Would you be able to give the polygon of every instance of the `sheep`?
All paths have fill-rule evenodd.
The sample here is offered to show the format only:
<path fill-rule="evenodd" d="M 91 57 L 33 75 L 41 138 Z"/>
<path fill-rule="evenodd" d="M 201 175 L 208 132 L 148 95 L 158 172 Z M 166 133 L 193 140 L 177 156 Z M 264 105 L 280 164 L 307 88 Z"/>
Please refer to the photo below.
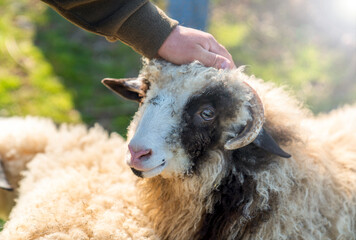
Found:
<path fill-rule="evenodd" d="M 24 118 L 18 117 L 13 117 L 11 118 L 0 118 L 0 162 L 3 167 L 4 174 L 0 180 L 4 183 L 0 185 L 0 218 L 5 219 L 9 213 L 14 203 L 13 200 L 16 196 L 16 193 L 7 191 L 13 188 L 17 189 L 19 180 L 21 179 L 20 173 L 24 170 L 27 163 L 32 160 L 35 155 L 44 151 L 47 144 L 48 140 L 55 130 L 55 125 L 48 119 L 40 119 L 29 117 Z"/>
<path fill-rule="evenodd" d="M 104 79 L 103 83 L 121 96 L 139 102 L 140 106 L 129 127 L 127 144 L 116 134 L 107 135 L 98 125 L 88 131 L 83 126 L 69 127 L 65 125 L 54 131 L 44 150 L 32 159 L 20 183 L 19 198 L 2 233 L 0 239 L 108 239 L 356 239 L 356 139 L 354 122 L 356 118 L 356 107 L 349 106 L 327 115 L 315 117 L 282 89 L 244 74 L 242 68 L 230 71 L 207 68 L 196 62 L 188 65 L 176 66 L 163 61 L 153 60 L 145 64 L 138 79 Z"/>
<path fill-rule="evenodd" d="M 136 184 L 141 193 L 139 202 L 143 207 L 143 211 L 153 223 L 156 233 L 163 239 L 356 239 L 356 124 L 356 107 L 346 107 L 327 116 L 315 117 L 284 91 L 272 85 L 244 74 L 242 68 L 230 71 L 223 71 L 205 67 L 196 62 L 190 65 L 178 66 L 158 61 L 150 61 L 137 79 L 104 79 L 103 83 L 117 94 L 141 104 L 129 128 L 128 141 L 129 154 L 125 160 L 136 176 L 143 178 Z"/>
<path fill-rule="evenodd" d="M 158 239 L 150 225 L 148 218 L 144 216 L 136 205 L 136 199 L 135 176 L 126 170 L 124 162 L 116 159 L 123 159 L 127 147 L 122 137 L 115 133 L 108 135 L 98 124 L 89 129 L 82 125 L 69 125 L 65 124 L 58 127 L 50 120 L 34 117 L 12 118 L 0 120 L 0 153 L 5 164 L 5 170 L 10 169 L 6 167 L 13 165 L 7 175 L 11 184 L 17 191 L 16 205 L 12 210 L 4 229 L 0 234 L 0 239 L 66 239 Z M 17 177 L 22 169 L 22 178 L 19 185 L 13 181 L 13 176 Z M 16 171 L 15 162 L 19 163 Z"/>

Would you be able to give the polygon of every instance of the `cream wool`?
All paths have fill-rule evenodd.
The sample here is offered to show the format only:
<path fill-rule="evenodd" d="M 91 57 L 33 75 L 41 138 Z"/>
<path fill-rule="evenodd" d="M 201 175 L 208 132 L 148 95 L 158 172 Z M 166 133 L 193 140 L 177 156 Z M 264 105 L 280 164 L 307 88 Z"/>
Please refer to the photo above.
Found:
<path fill-rule="evenodd" d="M 70 126 L 62 125 L 58 130 L 51 124 L 42 126 L 42 128 L 30 128 L 37 123 L 50 121 L 34 118 L 19 121 L 11 118 L 6 121 L 8 130 L 19 128 L 26 129 L 28 134 L 27 141 L 34 143 L 41 138 L 41 134 L 37 135 L 39 129 L 46 133 L 46 129 L 51 131 L 51 135 L 44 147 L 43 151 L 35 156 L 24 173 L 24 179 L 20 182 L 19 195 L 16 205 L 11 213 L 3 231 L 0 235 L 0 239 L 69 239 L 158 239 L 151 228 L 148 220 L 136 205 L 136 190 L 134 184 L 136 180 L 132 173 L 127 170 L 122 159 L 126 149 L 123 139 L 116 134 L 108 135 L 101 127 L 96 126 L 88 130 L 83 126 Z M 12 147 L 13 151 L 21 152 L 21 148 Z M 22 132 L 17 132 L 20 139 Z"/>
<path fill-rule="evenodd" d="M 214 69 L 207 69 L 195 64 L 179 67 L 167 67 L 165 63 L 150 62 L 140 75 L 147 78 L 151 85 L 141 108 L 142 112 L 146 112 L 146 104 L 162 90 L 169 88 L 171 93 L 186 97 L 179 98 L 181 102 L 174 102 L 178 109 L 182 109 L 187 97 L 215 81 L 225 81 L 227 89 L 235 84 L 236 78 L 246 81 L 254 87 L 264 103 L 266 120 L 265 126 L 276 140 L 282 143 L 292 158 L 288 159 L 274 157 L 270 166 L 262 170 L 248 173 L 255 185 L 255 195 L 242 209 L 242 216 L 235 215 L 219 234 L 222 239 L 356 239 L 356 133 L 356 124 L 356 107 L 347 107 L 325 116 L 314 117 L 284 91 L 252 77 L 248 78 L 239 69 L 231 72 L 219 72 Z M 200 238 L 199 229 L 203 228 L 205 216 L 214 212 L 214 204 L 222 199 L 214 199 L 213 192 L 218 190 L 228 165 L 222 151 L 211 149 L 207 161 L 197 175 L 167 174 L 164 169 L 161 176 L 141 180 L 138 187 L 142 190 L 141 201 L 145 203 L 145 212 L 153 221 L 157 233 L 165 239 L 183 239 Z M 143 113 L 139 111 L 134 120 L 130 136 L 132 137 Z"/>
<path fill-rule="evenodd" d="M 25 169 L 25 165 L 37 154 L 45 151 L 49 139 L 55 131 L 55 126 L 52 121 L 45 119 L 41 119 L 29 117 L 24 118 L 16 117 L 11 118 L 0 118 L 0 157 L 3 161 L 7 176 L 10 183 L 14 188 L 18 188 L 18 183 L 21 177 L 20 175 L 21 171 Z M 0 218 L 6 218 L 10 211 L 14 203 L 13 200 L 16 196 L 16 192 L 10 192 L 0 189 Z"/>
<path fill-rule="evenodd" d="M 355 133 L 356 107 L 347 107 L 323 116 L 314 117 L 282 89 L 243 74 L 241 69 L 229 72 L 206 68 L 197 63 L 181 66 L 175 66 L 161 61 L 151 61 L 144 66 L 140 76 L 149 80 L 149 86 L 143 89 L 132 89 L 143 102 L 129 127 L 129 144 L 149 144 L 153 151 L 150 157 L 156 165 L 163 159 L 162 167 L 146 176 L 158 175 L 154 177 L 139 179 L 133 175 L 123 161 L 132 164 L 122 139 L 115 134 L 108 136 L 98 125 L 88 131 L 82 126 L 73 127 L 63 126 L 52 133 L 30 163 L 20 184 L 18 200 L 2 233 L 0 239 L 75 239 L 288 239 L 356 239 L 356 137 Z M 284 158 L 264 152 L 251 144 L 240 150 L 228 151 L 220 147 L 251 119 L 248 100 L 252 97 L 241 86 L 241 81 L 246 81 L 256 90 L 264 105 L 266 121 L 264 127 L 292 158 Z M 195 96 L 211 96 L 220 91 L 219 98 L 225 100 L 223 110 L 217 113 L 225 116 L 216 130 L 219 134 L 216 143 L 200 150 L 206 153 L 193 152 L 195 144 L 184 144 L 184 129 L 189 127 L 189 116 L 184 115 L 194 107 Z M 188 134 L 194 138 L 194 129 L 189 129 Z M 8 129 L 17 127 L 9 122 Z M 230 95 L 238 99 L 229 102 Z M 29 134 L 34 139 L 38 138 L 36 134 Z M 12 151 L 22 152 L 14 146 Z M 191 160 L 196 155 L 197 159 Z"/>

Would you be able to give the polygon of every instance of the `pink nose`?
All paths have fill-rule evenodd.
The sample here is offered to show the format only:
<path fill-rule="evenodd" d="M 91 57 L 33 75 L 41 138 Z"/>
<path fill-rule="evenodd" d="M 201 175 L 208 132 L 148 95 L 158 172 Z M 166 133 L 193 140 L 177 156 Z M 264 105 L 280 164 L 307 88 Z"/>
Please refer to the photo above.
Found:
<path fill-rule="evenodd" d="M 142 161 L 144 160 L 143 157 L 148 157 L 152 154 L 152 150 L 150 149 L 139 149 L 132 147 L 134 146 L 129 145 L 128 147 L 131 155 L 131 161 L 132 163 Z"/>

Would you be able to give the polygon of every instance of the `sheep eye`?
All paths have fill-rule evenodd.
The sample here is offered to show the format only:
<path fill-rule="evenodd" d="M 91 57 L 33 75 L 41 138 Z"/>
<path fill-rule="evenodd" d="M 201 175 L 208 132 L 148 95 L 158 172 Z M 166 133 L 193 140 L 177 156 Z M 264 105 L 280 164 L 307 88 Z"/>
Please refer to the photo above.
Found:
<path fill-rule="evenodd" d="M 200 113 L 201 118 L 206 121 L 210 121 L 214 119 L 215 117 L 215 112 L 212 106 L 207 106 L 209 107 L 204 108 Z"/>

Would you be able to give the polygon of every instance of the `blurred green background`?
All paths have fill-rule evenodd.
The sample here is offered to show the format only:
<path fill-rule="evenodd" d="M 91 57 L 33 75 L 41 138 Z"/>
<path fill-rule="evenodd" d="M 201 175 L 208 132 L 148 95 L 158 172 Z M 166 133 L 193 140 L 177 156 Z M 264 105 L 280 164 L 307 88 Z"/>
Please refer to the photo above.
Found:
<path fill-rule="evenodd" d="M 71 24 L 38 0 L 0 0 L 0 116 L 31 115 L 50 117 L 56 122 L 84 123 L 90 126 L 97 121 L 110 131 L 116 131 L 125 136 L 127 126 L 138 105 L 125 101 L 115 96 L 99 82 L 103 77 L 136 77 L 140 68 L 140 56 L 122 43 L 108 43 L 104 38 L 84 31 Z M 267 80 L 285 86 L 316 113 L 325 112 L 342 105 L 356 102 L 356 0 L 347 0 L 211 0 L 207 31 L 213 34 L 231 53 L 237 65 L 248 65 L 247 72 Z M 153 1 L 165 10 L 167 4 L 167 0 Z M 0 220 L 0 232 L 4 221 Z"/>
<path fill-rule="evenodd" d="M 84 31 L 68 22 L 39 0 L 0 0 L 0 116 L 27 115 L 36 115 L 49 117 L 58 122 L 85 123 L 89 125 L 98 122 L 110 131 L 116 131 L 125 136 L 126 128 L 137 107 L 135 103 L 127 102 L 115 96 L 100 84 L 100 80 L 105 77 L 132 77 L 137 75 L 140 67 L 140 56 L 122 43 L 108 43 L 104 38 Z M 356 13 L 346 13 L 355 7 L 354 0 L 241 0 L 237 1 L 227 0 L 212 0 L 210 6 L 208 32 L 212 33 L 231 53 L 237 65 L 247 65 L 248 72 L 266 80 L 275 82 L 280 85 L 285 85 L 315 113 L 328 111 L 343 104 L 356 102 Z M 168 4 L 165 0 L 154 1 L 163 8 Z"/>

